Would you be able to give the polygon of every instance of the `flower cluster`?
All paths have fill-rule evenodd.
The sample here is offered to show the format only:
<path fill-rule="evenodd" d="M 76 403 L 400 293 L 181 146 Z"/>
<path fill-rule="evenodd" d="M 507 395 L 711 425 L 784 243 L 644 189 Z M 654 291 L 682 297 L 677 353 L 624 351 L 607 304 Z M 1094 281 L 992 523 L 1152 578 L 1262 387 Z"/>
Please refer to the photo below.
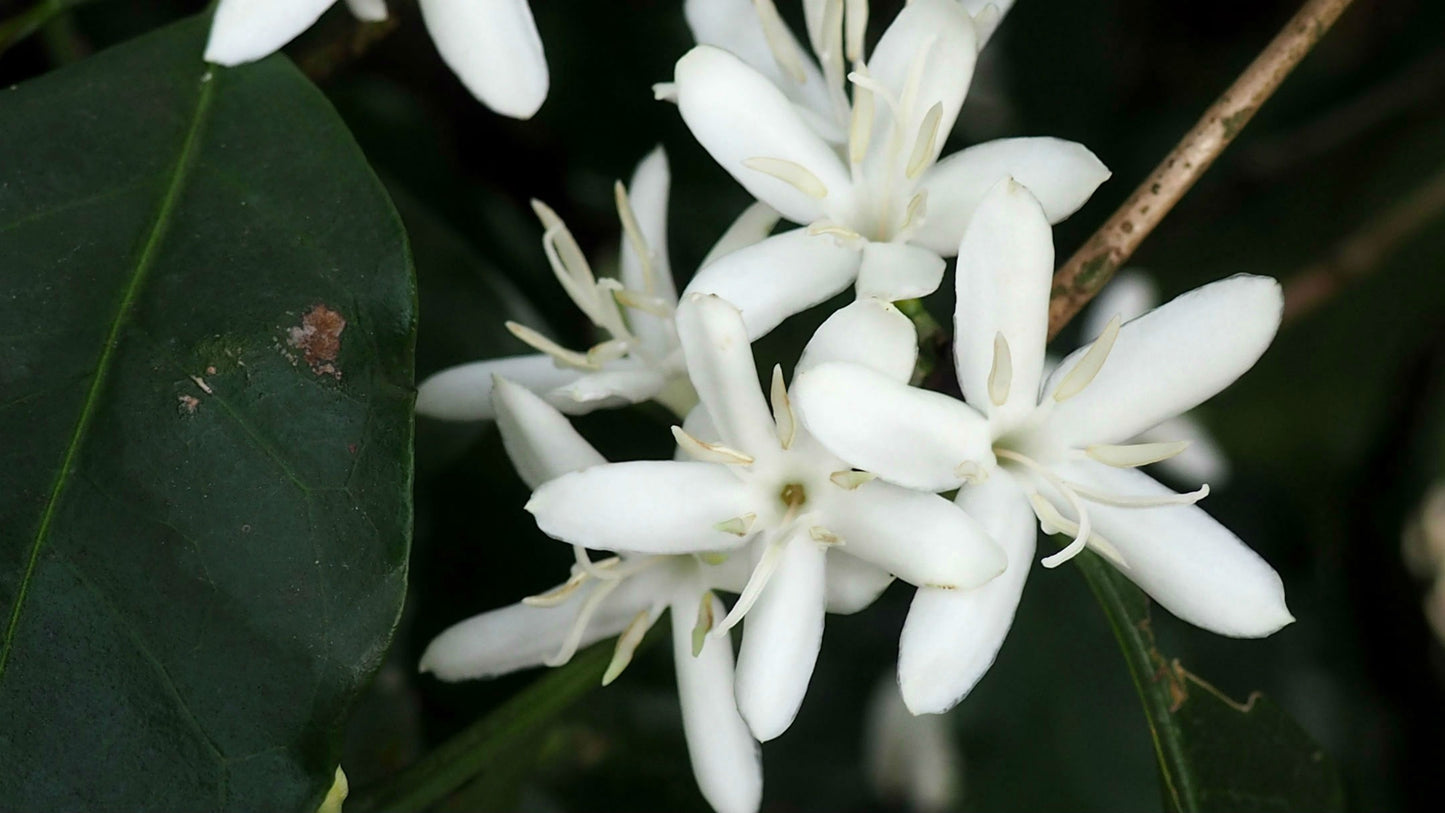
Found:
<path fill-rule="evenodd" d="M 768 0 L 689 0 L 684 10 L 698 43 L 653 92 L 675 103 L 687 127 L 720 166 L 756 197 L 678 295 L 667 254 L 668 167 L 659 148 L 615 194 L 623 236 L 619 279 L 599 278 L 558 215 L 538 202 L 544 250 L 561 286 L 600 334 L 591 348 L 571 350 L 524 326 L 508 325 L 536 353 L 445 369 L 421 384 L 418 411 L 442 419 L 496 421 L 514 466 L 534 492 L 526 506 L 544 533 L 573 547 L 576 565 L 556 588 L 457 624 L 430 643 L 420 666 L 447 681 L 564 663 L 582 646 L 617 637 L 605 684 L 618 678 L 651 626 L 668 609 L 686 737 L 699 787 L 718 811 L 755 811 L 763 788 L 758 745 L 784 733 L 803 703 L 829 614 L 864 610 L 896 578 L 916 591 L 898 649 L 902 701 L 913 715 L 944 712 L 962 699 L 990 666 L 1008 631 L 1042 531 L 1063 540 L 1041 563 L 1054 568 L 1087 548 L 1104 557 L 1173 614 L 1206 629 L 1236 637 L 1266 636 L 1292 621 L 1276 571 L 1198 506 L 1209 486 L 1178 494 L 1139 470 L 1168 460 L 1179 476 L 1223 473 L 1216 454 L 1183 453 L 1201 431 L 1179 417 L 1244 374 L 1268 347 L 1280 322 L 1281 294 L 1274 280 L 1243 275 L 1215 282 L 1149 311 L 1136 279 L 1117 286 L 1105 316 L 1084 327 L 1089 343 L 1058 362 L 1045 356 L 1054 251 L 1050 227 L 1079 208 L 1110 174 L 1086 147 L 1052 138 L 1003 139 L 943 155 L 979 52 L 1009 4 L 912 0 L 866 53 L 866 0 L 805 0 L 806 48 Z M 567 415 L 654 399 L 677 414 L 675 459 L 608 462 L 568 423 Z M 933 294 L 955 256 L 954 394 L 914 386 L 919 340 L 913 323 L 894 303 Z M 827 301 L 852 284 L 856 298 L 830 315 L 803 349 L 789 379 L 779 366 L 759 376 L 750 343 L 796 313 Z M 773 233 L 780 218 L 798 226 Z"/>

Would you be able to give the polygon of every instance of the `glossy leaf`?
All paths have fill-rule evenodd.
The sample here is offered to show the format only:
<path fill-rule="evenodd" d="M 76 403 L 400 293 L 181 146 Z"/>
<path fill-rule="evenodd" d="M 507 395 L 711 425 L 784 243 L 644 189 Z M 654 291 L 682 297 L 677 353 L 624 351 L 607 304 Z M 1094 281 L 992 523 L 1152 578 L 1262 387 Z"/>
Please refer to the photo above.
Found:
<path fill-rule="evenodd" d="M 211 69 L 200 61 L 209 20 L 194 18 L 0 94 L 0 546 L 0 805 L 23 810 L 313 810 L 332 783 L 346 711 L 384 654 L 402 604 L 411 524 L 411 416 L 415 299 L 405 235 L 388 198 L 328 103 L 282 56 L 234 70 Z"/>
<path fill-rule="evenodd" d="M 1075 559 L 1101 605 L 1118 640 L 1143 706 L 1157 759 L 1166 810 L 1178 813 L 1247 810 L 1253 813 L 1324 812 L 1344 810 L 1344 794 L 1336 768 L 1327 755 L 1293 719 L 1257 692 L 1238 703 L 1158 650 L 1151 627 L 1149 598 L 1123 575 L 1089 551 Z"/>

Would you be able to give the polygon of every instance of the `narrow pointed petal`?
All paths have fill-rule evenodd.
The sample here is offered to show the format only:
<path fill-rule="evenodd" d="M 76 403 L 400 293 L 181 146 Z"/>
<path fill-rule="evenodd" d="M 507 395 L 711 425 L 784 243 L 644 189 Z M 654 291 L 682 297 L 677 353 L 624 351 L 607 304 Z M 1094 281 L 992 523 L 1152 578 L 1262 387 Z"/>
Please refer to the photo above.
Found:
<path fill-rule="evenodd" d="M 977 58 L 977 42 L 972 20 L 956 0 L 915 0 L 902 9 L 885 31 L 867 62 L 867 68 L 873 79 L 886 88 L 905 105 L 904 132 L 916 133 L 931 107 L 938 104 L 941 112 L 937 137 L 925 163 L 933 163 L 952 129 L 968 91 Z M 927 58 L 919 77 L 920 81 L 909 99 L 908 87 L 916 56 L 927 48 Z M 887 116 L 881 116 L 871 142 L 870 157 L 881 154 L 877 147 L 888 140 L 881 130 L 889 124 Z"/>
<path fill-rule="evenodd" d="M 737 695 L 739 709 L 757 740 L 766 742 L 782 734 L 790 726 L 801 705 L 813 671 L 822 638 L 826 596 L 826 549 L 801 531 L 787 544 L 777 569 L 744 621 L 744 632 L 738 660 Z"/>
<path fill-rule="evenodd" d="M 739 250 L 760 243 L 769 236 L 782 216 L 765 203 L 755 202 L 740 214 L 711 248 L 698 268 L 705 268 L 720 258 Z"/>
<path fill-rule="evenodd" d="M 809 223 L 821 217 L 825 209 L 846 209 L 851 198 L 851 181 L 841 161 L 824 140 L 798 115 L 791 102 L 764 76 L 727 51 L 700 44 L 678 61 L 675 70 L 677 101 L 682 118 L 695 137 L 714 159 L 751 193 L 797 223 Z M 787 161 L 802 167 L 822 184 L 827 193 L 820 199 L 764 172 L 745 166 L 743 162 L 759 158 Z"/>
<path fill-rule="evenodd" d="M 905 704 L 915 714 L 939 714 L 951 708 L 966 696 L 992 665 L 1010 627 L 1036 550 L 1037 524 L 1028 502 L 1007 471 L 997 470 L 986 482 L 962 488 L 957 499 L 959 507 L 977 520 L 1006 553 L 1009 567 L 997 578 L 973 590 L 949 591 L 927 588 L 916 592 L 900 639 L 899 680 Z"/>
<path fill-rule="evenodd" d="M 822 302 L 847 288 L 856 278 L 861 258 L 859 251 L 840 245 L 830 235 L 811 235 L 803 228 L 770 237 L 756 244 L 731 253 L 702 268 L 687 287 L 685 293 L 716 294 L 741 310 L 750 340 L 765 335 L 785 319 Z"/>
<path fill-rule="evenodd" d="M 1137 270 L 1126 270 L 1115 275 L 1081 315 L 1080 334 L 1086 341 L 1092 340 L 1101 334 L 1111 318 L 1118 315 L 1123 322 L 1129 322 L 1159 305 L 1159 293 L 1156 285 L 1146 274 Z"/>
<path fill-rule="evenodd" d="M 494 111 L 513 118 L 528 119 L 540 108 L 548 93 L 549 77 L 543 47 L 527 0 L 489 0 L 461 2 L 457 0 L 420 0 L 421 11 L 427 28 L 442 58 L 473 95 Z"/>
<path fill-rule="evenodd" d="M 988 192 L 1002 179 L 1011 177 L 1024 186 L 1038 199 L 1051 223 L 1058 223 L 1077 211 L 1111 174 L 1093 153 L 1080 144 L 1050 137 L 1032 137 L 995 140 L 964 149 L 941 160 L 922 177 L 920 188 L 927 192 L 927 215 L 922 227 L 911 236 L 912 242 L 932 249 L 945 256 L 952 256 L 973 214 Z"/>
<path fill-rule="evenodd" d="M 983 526 L 951 501 L 941 496 L 898 486 L 876 479 L 851 491 L 831 493 L 819 521 L 840 537 L 848 554 L 871 563 L 916 586 L 963 590 L 976 587 L 998 577 L 1008 563 L 1004 554 Z"/>
<path fill-rule="evenodd" d="M 439 419 L 458 421 L 492 420 L 495 416 L 492 397 L 494 376 L 502 376 L 534 392 L 547 392 L 576 380 L 581 374 L 576 370 L 559 368 L 551 358 L 543 353 L 467 363 L 448 368 L 431 375 L 419 385 L 416 406 L 417 414 Z"/>
<path fill-rule="evenodd" d="M 861 297 L 875 297 L 890 302 L 924 297 L 936 291 L 942 280 L 946 265 L 942 257 L 932 250 L 902 243 L 868 242 L 863 249 L 856 294 Z"/>
<path fill-rule="evenodd" d="M 1171 613 L 1190 623 L 1222 635 L 1251 638 L 1268 636 L 1294 620 L 1286 605 L 1283 584 L 1278 574 L 1266 561 L 1197 505 L 1170 506 L 1151 508 L 1119 508 L 1090 503 L 1088 509 L 1095 531 L 1111 543 L 1123 560 L 1121 571 Z M 1175 493 L 1137 470 L 1115 468 L 1084 460 L 1057 468 L 1063 478 L 1110 494 L 1149 497 L 1169 496 Z"/>
<path fill-rule="evenodd" d="M 558 652 L 577 619 L 579 609 L 598 583 L 594 581 L 584 585 L 565 603 L 550 608 L 515 604 L 480 614 L 449 627 L 429 644 L 420 661 L 420 669 L 447 681 L 487 678 L 541 665 Z M 649 570 L 626 580 L 603 600 L 590 620 L 581 640 L 582 647 L 616 635 L 641 611 L 650 608 L 661 596 L 665 601 L 667 571 Z"/>
<path fill-rule="evenodd" d="M 870 606 L 894 580 L 894 576 L 886 571 L 849 554 L 838 548 L 829 552 L 827 560 L 826 585 L 826 612 L 837 614 L 850 614 L 858 612 Z"/>
<path fill-rule="evenodd" d="M 1056 404 L 1046 429 L 1054 440 L 1067 446 L 1123 442 L 1175 415 L 1181 414 L 1219 392 L 1252 367 L 1271 342 L 1279 326 L 1283 300 L 1279 283 L 1268 277 L 1238 275 L 1191 291 L 1121 327 L 1111 352 L 1097 375 L 1079 394 Z M 1068 356 L 1050 378 L 1046 390 L 1052 393 L 1087 352 L 1087 346 Z"/>
<path fill-rule="evenodd" d="M 1051 228 L 1038 202 L 1026 188 L 1006 178 L 987 195 L 965 233 L 959 249 L 955 319 L 955 362 L 960 386 L 969 404 L 990 414 L 1002 432 L 1035 409 L 1044 367 L 1054 255 Z M 997 404 L 988 384 L 999 361 L 999 336 L 1006 342 L 1010 370 L 1005 401 Z"/>
<path fill-rule="evenodd" d="M 692 620 L 697 614 L 699 596 L 696 591 L 680 591 L 672 606 L 672 633 L 675 664 L 684 731 L 695 778 L 704 797 L 717 813 L 755 813 L 760 805 L 762 790 L 762 769 L 759 749 L 737 709 L 735 697 L 734 664 L 730 640 L 707 641 L 696 657 L 692 650 Z M 720 620 L 727 611 L 717 598 L 711 597 L 713 617 Z"/>
<path fill-rule="evenodd" d="M 794 373 L 794 378 L 822 364 L 834 362 L 859 364 L 905 384 L 913 373 L 917 358 L 917 332 L 911 320 L 889 302 L 869 297 L 860 299 L 833 313 L 817 330 L 805 348 Z"/>
<path fill-rule="evenodd" d="M 379 22 L 387 19 L 388 15 L 385 0 L 345 0 L 351 12 L 358 19 L 368 22 Z"/>
<path fill-rule="evenodd" d="M 534 490 L 547 481 L 573 471 L 577 471 L 607 462 L 604 457 L 583 438 L 560 412 L 537 395 L 506 379 L 498 378 L 493 393 L 497 422 L 506 451 L 520 477 Z"/>
<path fill-rule="evenodd" d="M 232 66 L 260 59 L 278 50 L 316 22 L 336 0 L 221 0 L 215 13 L 204 57 L 206 61 L 226 66 Z"/>
<path fill-rule="evenodd" d="M 688 294 L 680 306 L 677 317 L 677 328 L 691 379 L 724 445 L 756 457 L 779 448 L 773 420 L 760 386 L 748 336 L 738 310 L 727 301 L 712 295 Z"/>
<path fill-rule="evenodd" d="M 903 486 L 929 492 L 944 491 L 959 487 L 967 478 L 960 465 L 971 462 L 986 468 L 994 463 L 987 420 L 960 401 L 943 394 L 909 387 L 890 377 L 858 365 L 825 363 L 798 377 L 791 392 L 805 427 L 824 447 L 851 465 Z"/>
<path fill-rule="evenodd" d="M 547 400 L 570 414 L 583 414 L 597 408 L 619 406 L 644 402 L 658 394 L 667 382 L 656 370 L 640 366 L 612 369 L 610 364 L 607 369 L 578 376 L 571 381 L 546 393 Z"/>
<path fill-rule="evenodd" d="M 527 507 L 543 531 L 554 538 L 593 549 L 650 553 L 683 553 L 724 550 L 741 546 L 747 539 L 720 529 L 716 526 L 751 512 L 748 494 L 742 482 L 723 465 L 672 461 L 633 461 L 598 466 L 552 479 L 537 489 Z"/>
<path fill-rule="evenodd" d="M 1230 478 L 1231 466 L 1227 455 L 1205 426 L 1191 415 L 1186 414 L 1167 420 L 1138 436 L 1139 441 L 1150 442 L 1188 441 L 1190 445 L 1183 453 L 1157 464 L 1159 471 L 1165 474 L 1167 479 L 1189 484 L 1208 483 L 1216 487 L 1224 485 Z"/>

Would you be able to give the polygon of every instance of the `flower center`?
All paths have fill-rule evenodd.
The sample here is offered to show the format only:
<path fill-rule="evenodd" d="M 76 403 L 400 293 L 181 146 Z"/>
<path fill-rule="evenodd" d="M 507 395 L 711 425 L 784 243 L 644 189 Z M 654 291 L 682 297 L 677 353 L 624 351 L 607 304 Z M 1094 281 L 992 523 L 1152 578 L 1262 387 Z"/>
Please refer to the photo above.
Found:
<path fill-rule="evenodd" d="M 793 515 L 806 501 L 806 490 L 801 483 L 792 482 L 785 484 L 779 492 L 779 496 L 788 513 Z"/>

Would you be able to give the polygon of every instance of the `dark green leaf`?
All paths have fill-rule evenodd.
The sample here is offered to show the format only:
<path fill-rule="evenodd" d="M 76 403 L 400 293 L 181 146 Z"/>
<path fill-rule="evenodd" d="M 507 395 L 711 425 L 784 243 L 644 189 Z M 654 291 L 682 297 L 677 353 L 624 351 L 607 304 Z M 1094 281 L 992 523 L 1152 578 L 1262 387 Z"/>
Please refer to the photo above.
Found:
<path fill-rule="evenodd" d="M 195 18 L 0 95 L 0 628 L 0 798 L 8 810 L 312 810 L 332 782 L 346 710 L 385 652 L 402 603 L 410 529 L 412 358 L 415 333 L 414 295 L 404 232 L 391 204 L 329 104 L 283 57 L 214 73 L 200 61 L 208 21 Z"/>
<path fill-rule="evenodd" d="M 1158 762 L 1166 809 L 1180 813 L 1247 811 L 1251 813 L 1286 813 L 1290 811 L 1325 813 L 1344 809 L 1343 789 L 1332 761 L 1296 722 L 1257 692 L 1240 704 L 1159 651 L 1151 627 L 1149 598 L 1114 568 L 1088 551 L 1075 559 L 1104 610 L 1117 637 L 1144 708 Z"/>

